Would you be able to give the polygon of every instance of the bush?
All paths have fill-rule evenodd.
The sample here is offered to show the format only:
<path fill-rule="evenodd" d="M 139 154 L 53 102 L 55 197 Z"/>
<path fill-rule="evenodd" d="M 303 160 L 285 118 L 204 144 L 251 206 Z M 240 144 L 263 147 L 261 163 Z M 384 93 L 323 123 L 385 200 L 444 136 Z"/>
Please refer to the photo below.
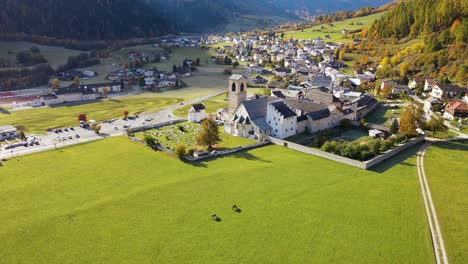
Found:
<path fill-rule="evenodd" d="M 185 132 L 185 129 L 183 125 L 179 125 L 178 128 L 181 132 Z"/>
<path fill-rule="evenodd" d="M 380 148 L 380 152 L 384 152 L 392 148 L 393 147 L 393 143 L 389 140 L 383 140 L 381 143 Z"/>
<path fill-rule="evenodd" d="M 183 144 L 178 144 L 175 149 L 175 155 L 180 159 L 181 159 L 185 156 L 187 152 L 186 150 L 186 146 Z"/>

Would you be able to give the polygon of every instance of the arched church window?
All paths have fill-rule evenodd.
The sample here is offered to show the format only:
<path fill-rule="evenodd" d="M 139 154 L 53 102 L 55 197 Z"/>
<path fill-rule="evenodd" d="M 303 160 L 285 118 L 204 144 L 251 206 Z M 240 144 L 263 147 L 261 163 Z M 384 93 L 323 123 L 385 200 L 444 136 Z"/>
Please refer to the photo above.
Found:
<path fill-rule="evenodd" d="M 236 84 L 234 83 L 232 83 L 232 86 L 231 91 L 234 92 L 236 91 Z"/>

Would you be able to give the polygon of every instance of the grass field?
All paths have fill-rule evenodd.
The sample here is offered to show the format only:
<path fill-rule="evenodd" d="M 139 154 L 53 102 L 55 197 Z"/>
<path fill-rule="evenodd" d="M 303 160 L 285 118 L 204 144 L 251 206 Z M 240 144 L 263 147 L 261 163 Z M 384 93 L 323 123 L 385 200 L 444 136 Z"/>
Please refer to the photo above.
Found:
<path fill-rule="evenodd" d="M 78 51 L 60 47 L 39 45 L 34 43 L 21 41 L 0 41 L 0 57 L 5 58 L 9 60 L 13 63 L 17 62 L 16 61 L 16 54 L 22 51 L 28 50 L 33 46 L 37 46 L 53 68 L 66 63 L 69 56 L 75 56 L 82 52 Z"/>
<path fill-rule="evenodd" d="M 162 146 L 170 149 L 174 149 L 179 144 L 184 144 L 188 148 L 200 149 L 201 150 L 205 148 L 196 145 L 195 138 L 201 130 L 201 125 L 196 123 L 185 122 L 177 124 L 166 126 L 156 129 L 148 130 L 144 132 L 136 133 L 136 137 L 143 139 L 145 133 L 153 135 L 158 141 Z M 234 147 L 251 145 L 256 143 L 255 141 L 239 137 L 235 137 L 231 135 L 224 133 L 223 127 L 219 127 L 221 142 L 213 147 L 222 149 L 229 148 L 234 148 Z M 184 132 L 179 129 L 180 125 L 184 127 Z"/>
<path fill-rule="evenodd" d="M 468 262 L 468 168 L 465 163 L 468 159 L 468 140 L 463 143 L 438 143 L 428 149 L 424 161 L 425 168 L 441 227 L 449 262 L 460 264 Z"/>
<path fill-rule="evenodd" d="M 380 13 L 362 17 L 354 18 L 342 21 L 337 22 L 333 22 L 333 27 L 327 24 L 314 26 L 306 29 L 302 32 L 303 31 L 291 31 L 285 32 L 285 38 L 289 38 L 292 37 L 298 39 L 309 39 L 319 37 L 323 39 L 326 35 L 330 36 L 330 41 L 340 42 L 344 43 L 348 43 L 352 41 L 351 35 L 348 39 L 342 39 L 343 35 L 341 31 L 344 29 L 349 30 L 356 30 L 361 29 L 364 27 L 368 27 L 376 20 L 381 17 L 385 13 Z M 362 25 L 357 25 L 358 22 L 362 23 Z M 319 30 L 321 32 L 316 32 Z"/>
<path fill-rule="evenodd" d="M 226 100 L 225 102 L 226 96 L 226 94 L 222 94 L 220 95 L 212 98 L 203 102 L 205 105 L 207 114 L 208 113 L 216 113 L 217 110 L 221 108 L 227 107 L 228 102 Z M 187 105 L 185 106 L 177 109 L 172 113 L 175 115 L 181 117 L 187 117 L 189 111 L 191 107 L 191 105 Z"/>
<path fill-rule="evenodd" d="M 341 134 L 341 137 L 348 141 L 361 141 L 366 140 L 370 138 L 368 132 L 364 130 L 356 129 L 349 129 Z"/>
<path fill-rule="evenodd" d="M 404 107 L 400 105 L 400 108 L 396 109 L 391 109 L 381 106 L 372 111 L 371 113 L 366 116 L 365 115 L 365 120 L 370 123 L 377 124 L 386 125 L 390 125 L 390 123 L 389 119 L 393 117 L 398 119 L 402 112 Z"/>
<path fill-rule="evenodd" d="M 77 125 L 77 118 L 80 113 L 87 114 L 88 119 L 92 119 L 97 121 L 121 117 L 124 110 L 128 110 L 131 114 L 136 112 L 149 111 L 156 111 L 167 106 L 176 104 L 184 100 L 177 98 L 167 98 L 131 96 L 131 97 L 112 99 L 106 99 L 96 102 L 77 105 L 50 107 L 46 107 L 35 109 L 15 111 L 0 114 L 0 124 L 10 124 L 15 126 L 19 129 L 31 133 L 44 133 L 46 129 L 53 128 Z"/>
<path fill-rule="evenodd" d="M 0 169 L 0 199 L 3 205 L 0 214 L 0 259 L 5 263 L 267 263 L 433 263 L 431 244 L 416 173 L 414 152 L 405 153 L 371 171 L 365 171 L 276 146 L 270 146 L 194 165 L 185 164 L 166 154 L 152 151 L 123 137 L 119 137 L 97 142 L 9 160 Z M 209 218 L 215 212 L 223 221 L 215 222 Z M 233 213 L 231 207 L 234 203 L 241 209 L 242 213 Z"/>

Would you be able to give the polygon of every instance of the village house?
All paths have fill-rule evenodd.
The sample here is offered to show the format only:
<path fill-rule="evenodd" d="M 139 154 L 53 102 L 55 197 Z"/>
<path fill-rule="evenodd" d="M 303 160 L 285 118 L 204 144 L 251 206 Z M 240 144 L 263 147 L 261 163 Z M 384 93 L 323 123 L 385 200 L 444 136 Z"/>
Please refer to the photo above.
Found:
<path fill-rule="evenodd" d="M 107 92 L 110 93 L 117 93 L 121 92 L 122 88 L 122 87 L 121 83 L 117 82 L 111 82 L 109 83 L 99 83 L 93 84 L 81 85 L 81 88 L 85 89 L 91 89 L 96 93 L 103 93 L 103 90 L 107 89 Z"/>
<path fill-rule="evenodd" d="M 440 107 L 443 105 L 441 101 L 438 98 L 430 97 L 424 100 L 424 104 L 423 109 L 426 114 L 428 114 L 432 113 L 434 108 L 436 107 Z"/>
<path fill-rule="evenodd" d="M 18 131 L 17 130 L 14 126 L 10 125 L 2 125 L 4 126 L 0 126 L 0 141 L 15 139 L 15 138 L 19 137 Z"/>
<path fill-rule="evenodd" d="M 188 112 L 188 121 L 191 122 L 199 123 L 200 122 L 207 118 L 208 116 L 206 112 L 206 108 L 204 104 L 202 103 L 198 103 L 200 104 L 196 104 L 192 105 Z"/>
<path fill-rule="evenodd" d="M 461 87 L 457 85 L 451 84 L 442 84 L 437 82 L 432 87 L 430 94 L 433 97 L 441 99 L 446 98 L 452 98 L 458 95 L 459 94 L 463 94 L 468 92 L 468 88 L 464 87 Z"/>
<path fill-rule="evenodd" d="M 468 103 L 461 101 L 455 100 L 450 102 L 445 106 L 444 118 L 450 120 L 454 120 L 455 118 L 459 118 L 463 119 L 468 118 Z"/>

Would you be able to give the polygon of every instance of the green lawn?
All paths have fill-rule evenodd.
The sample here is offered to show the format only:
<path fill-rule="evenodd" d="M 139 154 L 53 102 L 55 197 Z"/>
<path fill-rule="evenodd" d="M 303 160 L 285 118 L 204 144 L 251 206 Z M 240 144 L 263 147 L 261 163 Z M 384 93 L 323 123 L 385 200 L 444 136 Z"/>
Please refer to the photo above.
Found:
<path fill-rule="evenodd" d="M 0 199 L 2 206 L 0 214 L 0 258 L 4 263 L 267 263 L 433 263 L 434 259 L 415 168 L 414 151 L 402 154 L 372 171 L 365 171 L 276 146 L 270 146 L 194 165 L 182 163 L 174 157 L 155 151 L 122 137 L 92 143 L 8 160 L 0 170 Z M 215 212 L 223 221 L 215 222 L 209 218 Z M 234 203 L 241 209 L 242 213 L 233 213 L 231 207 Z"/>
<path fill-rule="evenodd" d="M 368 139 L 369 139 L 369 135 L 367 131 L 359 129 L 349 129 L 342 133 L 341 136 L 343 138 L 346 140 L 351 141 L 362 141 Z"/>
<path fill-rule="evenodd" d="M 468 262 L 468 193 L 468 167 L 466 163 L 468 159 L 468 140 L 463 143 L 438 143 L 428 149 L 424 161 L 425 168 L 438 216 L 441 227 L 449 262 L 462 264 Z"/>
<path fill-rule="evenodd" d="M 224 100 L 226 99 L 226 94 L 222 94 L 220 95 L 212 98 L 203 102 L 205 105 L 207 114 L 208 113 L 215 113 L 218 109 L 227 107 L 228 102 Z M 181 117 L 187 117 L 189 111 L 192 105 L 187 105 L 185 106 L 177 109 L 172 113 L 175 115 Z"/>
<path fill-rule="evenodd" d="M 390 109 L 382 106 L 375 109 L 369 114 L 365 117 L 366 122 L 383 125 L 390 125 L 390 121 L 389 120 L 391 117 L 398 118 L 401 114 L 404 108 L 403 106 L 399 106 L 401 107 L 397 109 Z"/>
<path fill-rule="evenodd" d="M 201 125 L 197 123 L 186 122 L 177 124 L 166 126 L 159 128 L 136 133 L 136 137 L 143 139 L 145 133 L 155 136 L 159 143 L 163 146 L 167 148 L 174 149 L 179 144 L 184 144 L 188 148 L 202 148 L 197 146 L 195 142 L 195 138 L 201 130 Z M 239 146 L 243 146 L 250 145 L 256 143 L 255 141 L 239 137 L 235 137 L 225 133 L 224 134 L 223 127 L 219 127 L 220 135 L 222 141 L 215 147 L 220 148 L 233 148 Z M 184 128 L 184 132 L 179 129 L 180 125 Z"/>
<path fill-rule="evenodd" d="M 30 133 L 42 133 L 49 128 L 53 128 L 77 125 L 77 118 L 80 113 L 85 113 L 89 119 L 100 121 L 113 118 L 121 117 L 124 110 L 128 110 L 132 114 L 136 112 L 151 111 L 156 111 L 162 108 L 179 103 L 183 100 L 179 98 L 167 98 L 131 96 L 131 97 L 112 99 L 107 99 L 97 102 L 66 106 L 48 107 L 26 110 L 14 111 L 7 113 L 0 113 L 0 124 L 10 124 L 15 126 L 20 129 Z"/>
<path fill-rule="evenodd" d="M 347 39 L 343 39 L 343 35 L 341 31 L 344 29 L 349 30 L 356 30 L 371 26 L 373 22 L 381 17 L 385 13 L 379 13 L 363 17 L 354 18 L 342 21 L 336 22 L 332 22 L 333 26 L 326 24 L 322 25 L 318 25 L 308 28 L 303 31 L 291 31 L 285 32 L 285 38 L 289 38 L 292 37 L 298 39 L 309 39 L 319 37 L 321 37 L 323 40 L 326 34 L 330 36 L 330 41 L 340 42 L 344 43 L 348 43 L 352 41 L 351 35 Z M 356 25 L 359 21 L 364 25 Z M 318 29 L 321 32 L 317 32 Z"/>

